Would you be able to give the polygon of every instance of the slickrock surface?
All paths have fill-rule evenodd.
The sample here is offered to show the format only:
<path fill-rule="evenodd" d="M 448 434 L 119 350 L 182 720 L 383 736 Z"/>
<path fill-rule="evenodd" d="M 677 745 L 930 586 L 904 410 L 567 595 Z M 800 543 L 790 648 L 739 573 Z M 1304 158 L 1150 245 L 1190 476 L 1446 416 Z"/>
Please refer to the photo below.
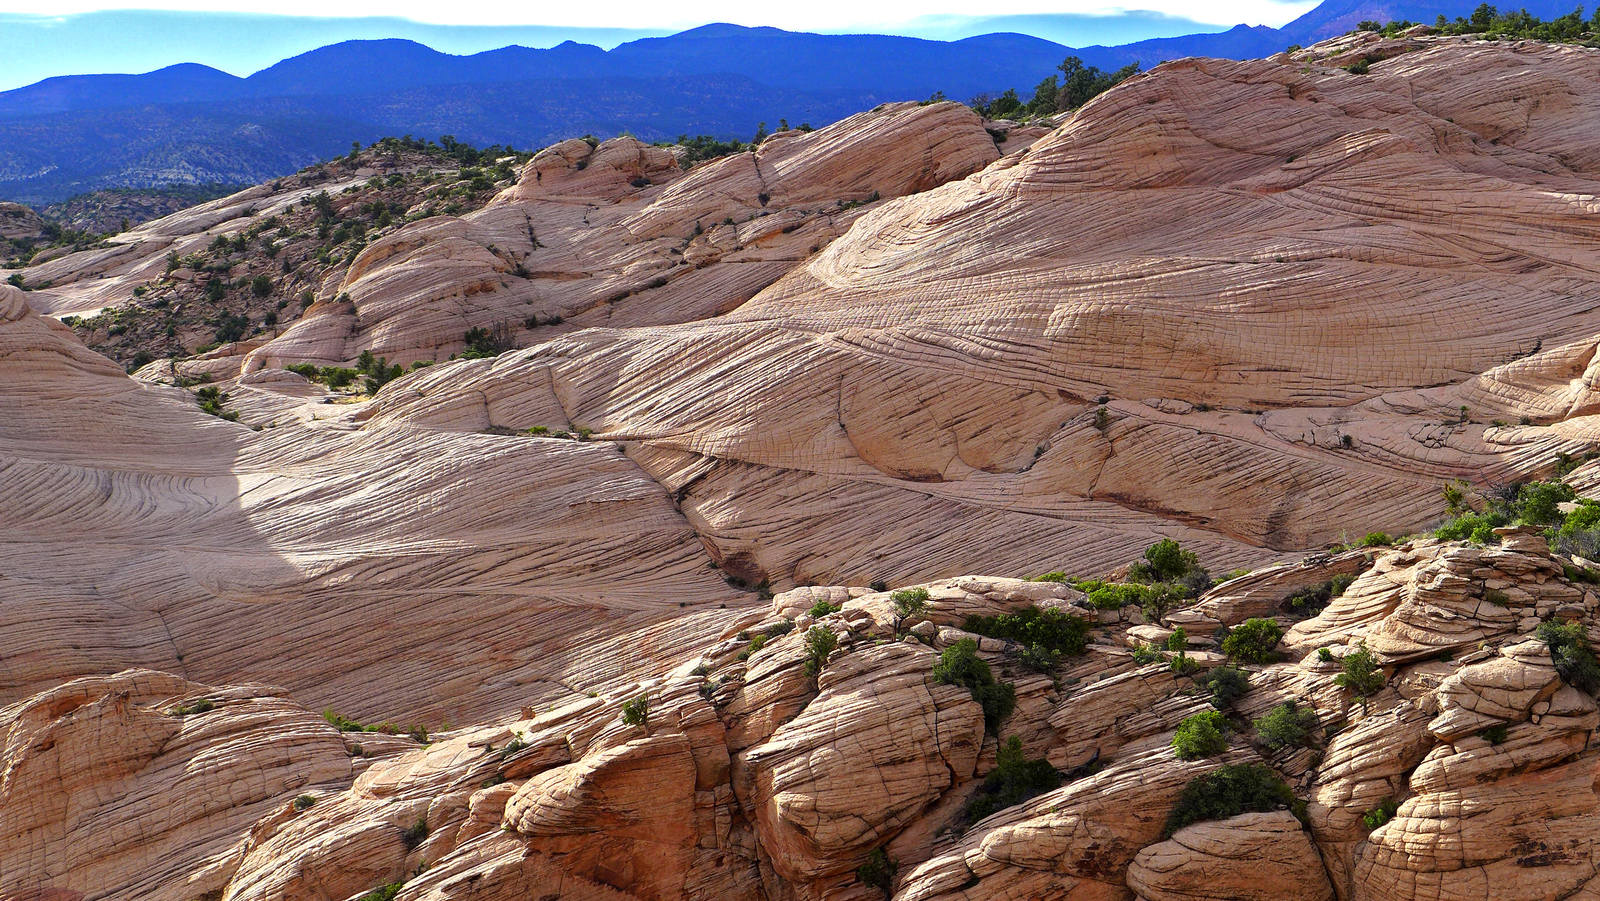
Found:
<path fill-rule="evenodd" d="M 220 685 L 255 680 L 281 685 L 316 710 L 331 704 L 347 715 L 440 725 L 590 689 L 661 665 L 643 656 L 606 654 L 601 648 L 658 642 L 675 653 L 720 632 L 759 599 L 731 588 L 706 565 L 705 549 L 664 490 L 609 444 L 385 427 L 352 430 L 348 421 L 253 431 L 201 413 L 188 392 L 139 384 L 76 342 L 63 326 L 29 312 L 19 291 L 0 285 L 0 446 L 0 660 L 0 701 L 10 702 L 76 676 L 142 666 Z"/>
<path fill-rule="evenodd" d="M 779 133 L 758 148 L 680 172 L 666 151 L 625 138 L 548 147 L 525 167 L 518 184 L 478 213 L 416 221 L 371 244 L 318 305 L 275 340 L 231 346 L 184 367 L 218 377 L 301 361 L 348 364 L 364 349 L 404 364 L 458 352 L 468 328 L 495 329 L 525 349 L 486 365 L 436 366 L 379 397 L 375 419 L 462 429 L 498 428 L 590 428 L 668 489 L 703 539 L 751 585 L 926 579 L 982 568 L 1028 574 L 1073 563 L 1092 573 L 1124 563 L 1157 533 L 1178 536 L 1220 567 L 1338 540 L 1353 506 L 1367 528 L 1404 534 L 1439 516 L 1438 483 L 1453 478 L 1500 482 L 1538 474 L 1594 437 L 1588 372 L 1600 319 L 1592 303 L 1600 166 L 1583 129 L 1596 118 L 1600 57 L 1585 47 L 1405 37 L 1362 77 L 1310 56 L 1246 62 L 1188 60 L 1165 65 L 1098 98 L 1052 133 L 1002 159 L 979 119 L 955 104 L 889 105 L 813 133 Z M 276 422 L 294 411 L 249 402 L 250 423 Z"/>
<path fill-rule="evenodd" d="M 1045 605 L 1088 620 L 1101 618 L 1065 585 L 969 576 L 928 585 L 929 608 L 902 621 L 884 594 L 835 587 L 796 589 L 694 647 L 635 644 L 660 657 L 655 671 L 588 696 L 576 692 L 473 727 L 416 739 L 337 731 L 270 688 L 210 688 L 148 670 L 78 680 L 0 710 L 5 897 L 296 899 L 344 901 L 389 884 L 401 901 L 542 897 L 591 900 L 875 898 L 856 873 L 881 848 L 893 899 L 1034 898 L 1215 901 L 1261 898 L 1444 899 L 1581 897 L 1596 886 L 1600 804 L 1593 788 L 1600 757 L 1590 740 L 1600 719 L 1594 699 L 1563 681 L 1543 640 L 1479 621 L 1482 644 L 1456 658 L 1394 663 L 1383 689 L 1360 704 L 1334 682 L 1340 668 L 1304 651 L 1250 670 L 1250 689 L 1236 704 L 1226 752 L 1185 762 L 1169 747 L 1179 719 L 1210 707 L 1194 673 L 1178 675 L 1163 661 L 1132 669 L 1117 644 L 1129 626 L 1116 620 L 1094 629 L 1086 656 L 1063 662 L 1035 693 L 1014 643 L 977 636 L 980 658 L 1028 699 L 990 735 L 968 690 L 934 678 L 936 654 L 965 636 L 951 621 Z M 1170 810 L 1192 780 L 1235 764 L 1273 765 L 1306 804 L 1303 814 L 1281 807 L 1165 830 Z M 996 764 L 996 741 L 1014 734 L 1060 769 L 1062 785 L 974 822 L 961 811 Z M 1276 751 L 1262 744 L 1248 722 L 1288 698 L 1319 717 L 1307 749 Z M 1600 600 L 1592 589 L 1524 564 L 1507 577 L 1506 593 L 1564 585 L 1577 599 L 1565 611 L 1593 629 Z M 1439 560 L 1483 550 L 1428 542 L 1375 551 L 1357 582 L 1402 571 L 1431 550 Z M 1384 618 L 1349 626 L 1333 606 L 1299 625 L 1371 644 L 1384 633 Z M 1260 597 L 1301 587 L 1304 567 L 1277 566 L 1251 584 Z M 1501 556 L 1558 566 L 1562 562 L 1513 531 Z M 1472 586 L 1443 581 L 1433 595 L 1468 620 L 1490 611 L 1461 604 Z M 838 646 L 807 673 L 811 629 L 832 631 Z M 1215 608 L 1238 587 L 1226 585 L 1168 617 Z M 843 604 L 833 613 L 793 612 L 800 594 Z M 1221 657 L 1197 646 L 1202 672 Z M 646 702 L 630 721 L 626 703 Z M 1393 819 L 1370 820 L 1389 804 Z"/>
<path fill-rule="evenodd" d="M 1309 56 L 1246 63 L 1186 59 L 1123 83 L 1026 149 L 1002 158 L 980 120 L 959 105 L 895 105 L 682 173 L 663 151 L 626 140 L 556 144 L 480 213 L 414 222 L 371 244 L 336 286 L 351 298 L 318 307 L 275 341 L 231 344 L 208 359 L 241 422 L 205 415 L 189 390 L 131 378 L 32 309 L 86 309 L 122 290 L 111 282 L 155 261 L 119 246 L 46 266 L 128 268 L 85 294 L 0 292 L 0 705 L 0 900 L 349 901 L 391 885 L 396 901 L 756 899 L 776 901 L 1046 898 L 1098 901 L 1280 897 L 1437 900 L 1600 896 L 1594 700 L 1569 683 L 1537 626 L 1558 617 L 1600 634 L 1596 588 L 1531 530 L 1506 530 L 1492 548 L 1429 540 L 1295 560 L 1350 530 L 1404 532 L 1439 518 L 1441 480 L 1502 481 L 1547 471 L 1593 438 L 1597 206 L 1600 53 L 1583 48 L 1409 38 L 1361 77 Z M 1168 534 L 1218 570 L 1276 560 L 1150 623 L 1135 609 L 1095 611 L 1074 588 L 1009 576 L 1110 571 Z M 1184 718 L 1207 709 L 1219 630 L 1261 615 L 1289 625 L 1280 660 L 1251 665 L 1220 755 L 1181 761 L 1171 743 Z M 423 368 L 367 399 L 336 403 L 278 363 L 350 363 L 366 348 L 406 363 L 459 351 L 465 330 L 508 322 L 521 351 Z M 1273 767 L 1303 802 L 1169 831 L 1172 809 L 1195 778 L 1241 763 Z M 1092 624 L 1085 654 L 1051 663 L 1012 641 L 966 634 L 966 618 L 1048 606 Z M 1062 784 L 980 818 L 966 814 L 1014 738 Z M 971 691 L 932 675 L 969 640 L 1016 706 L 991 732 Z M 1304 748 L 1269 747 L 1251 722 L 1290 699 L 1316 718 Z M 1319 615 L 1293 623 L 1288 595 L 1351 574 L 1355 581 Z M 1188 630 L 1190 666 L 1138 662 L 1130 645 Z M 1364 645 L 1382 668 L 1384 688 L 1358 700 L 1337 678 Z M 336 732 L 321 710 L 432 729 L 430 737 Z M 234 199 L 142 231 L 240 228 Z M 876 579 L 927 589 L 929 608 L 903 622 Z"/>
<path fill-rule="evenodd" d="M 1244 814 L 1224 820 L 1196 824 L 1177 831 L 1170 840 L 1144 848 L 1128 868 L 1128 884 L 1142 901 L 1197 901 L 1201 899 L 1228 898 L 1237 901 L 1332 901 L 1335 895 L 1313 845 L 1299 822 L 1287 811 Z"/>
<path fill-rule="evenodd" d="M 0 898 L 23 898 L 42 887 L 78 898 L 158 899 L 200 896 L 220 889 L 227 881 L 226 863 L 231 844 L 257 821 L 282 817 L 294 797 L 344 791 L 354 776 L 353 762 L 339 733 L 323 719 L 281 696 L 281 691 L 254 685 L 215 689 L 158 672 L 131 670 L 111 676 L 79 679 L 0 710 L 4 754 L 0 769 L 0 845 L 6 865 L 0 872 Z"/>

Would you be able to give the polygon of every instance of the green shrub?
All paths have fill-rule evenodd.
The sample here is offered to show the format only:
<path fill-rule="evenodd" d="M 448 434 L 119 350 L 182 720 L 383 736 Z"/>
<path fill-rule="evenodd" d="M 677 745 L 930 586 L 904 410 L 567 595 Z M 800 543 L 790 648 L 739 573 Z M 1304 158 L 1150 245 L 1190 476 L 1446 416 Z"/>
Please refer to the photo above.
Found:
<path fill-rule="evenodd" d="M 1280 605 L 1281 609 L 1295 616 L 1304 618 L 1313 616 L 1321 612 L 1332 599 L 1343 594 L 1356 577 L 1350 574 L 1340 574 L 1319 585 L 1303 587 L 1289 594 Z M 1374 533 L 1386 539 L 1382 533 Z"/>
<path fill-rule="evenodd" d="M 429 833 L 429 828 L 425 818 L 420 818 L 411 826 L 401 830 L 401 839 L 407 851 L 413 850 L 425 840 Z"/>
<path fill-rule="evenodd" d="M 215 702 L 208 698 L 202 698 L 174 708 L 170 711 L 170 715 L 181 717 L 205 713 L 215 709 Z"/>
<path fill-rule="evenodd" d="M 1018 662 L 1023 666 L 1031 671 L 1045 673 L 1055 670 L 1063 659 L 1060 653 L 1038 644 L 1023 646 L 1017 653 Z"/>
<path fill-rule="evenodd" d="M 1085 620 L 1054 607 L 1044 608 L 1030 606 L 1011 613 L 989 616 L 970 615 L 964 619 L 962 627 L 964 631 L 995 638 L 1016 641 L 1028 647 L 1038 646 L 1046 651 L 1068 656 L 1077 656 L 1086 650 L 1089 625 Z"/>
<path fill-rule="evenodd" d="M 1169 816 L 1165 831 L 1167 836 L 1187 825 L 1197 822 L 1226 819 L 1247 812 L 1268 812 L 1284 807 L 1294 807 L 1295 799 L 1289 788 L 1275 771 L 1261 764 L 1224 765 L 1190 782 L 1180 795 Z"/>
<path fill-rule="evenodd" d="M 818 600 L 808 612 L 811 617 L 815 619 L 819 619 L 836 612 L 842 609 L 842 605 L 832 604 L 825 600 Z"/>
<path fill-rule="evenodd" d="M 1579 507 L 1567 515 L 1561 526 L 1553 533 L 1551 544 L 1557 552 L 1570 556 L 1579 556 L 1589 559 L 1600 558 L 1600 504 L 1585 500 L 1578 500 Z"/>
<path fill-rule="evenodd" d="M 767 640 L 767 635 L 763 633 L 754 636 L 749 639 L 748 647 L 737 656 L 740 661 L 747 660 L 750 656 L 759 651 L 763 648 Z"/>
<path fill-rule="evenodd" d="M 198 389 L 195 396 L 200 409 L 207 414 L 230 421 L 238 421 L 238 412 L 225 410 L 224 405 L 230 396 L 223 393 L 216 386 L 206 386 Z"/>
<path fill-rule="evenodd" d="M 1508 738 L 1508 732 L 1506 724 L 1500 724 L 1486 728 L 1480 731 L 1478 734 L 1492 745 L 1497 745 L 1502 743 Z"/>
<path fill-rule="evenodd" d="M 1433 533 L 1435 538 L 1442 540 L 1463 540 L 1482 545 L 1496 544 L 1500 539 L 1493 533 L 1493 529 L 1508 524 L 1507 518 L 1498 512 L 1482 513 L 1470 512 L 1458 516 L 1440 525 Z"/>
<path fill-rule="evenodd" d="M 1335 658 L 1330 648 L 1326 647 L 1317 648 L 1316 654 L 1319 661 L 1325 663 L 1334 662 Z"/>
<path fill-rule="evenodd" d="M 929 592 L 924 588 L 909 588 L 895 591 L 891 594 L 890 598 L 895 614 L 894 628 L 897 633 L 901 630 L 903 623 L 908 619 L 922 614 L 927 608 L 930 598 Z"/>
<path fill-rule="evenodd" d="M 1130 604 L 1142 604 L 1149 595 L 1149 586 L 1118 583 L 1107 583 L 1095 580 L 1079 582 L 1077 587 L 1086 592 L 1088 602 L 1098 609 L 1105 610 L 1117 610 Z"/>
<path fill-rule="evenodd" d="M 319 371 L 319 379 L 325 383 L 332 389 L 338 390 L 350 386 L 360 374 L 357 370 L 345 367 L 322 367 Z"/>
<path fill-rule="evenodd" d="M 1226 732 L 1228 727 L 1226 719 L 1220 711 L 1211 710 L 1191 715 L 1181 722 L 1174 735 L 1171 744 L 1180 760 L 1197 760 L 1223 753 L 1227 750 Z"/>
<path fill-rule="evenodd" d="M 390 366 L 386 358 L 375 357 L 370 350 L 364 350 L 359 357 L 356 368 L 358 373 L 366 376 L 365 383 L 366 393 L 374 394 L 389 382 L 401 376 L 404 372 L 403 367 L 397 364 Z"/>
<path fill-rule="evenodd" d="M 961 639 L 943 651 L 933 668 L 933 677 L 941 683 L 964 686 L 983 709 L 986 727 L 989 732 L 997 732 L 998 726 L 1013 711 L 1015 704 L 1014 687 L 1009 683 L 995 681 L 989 666 L 977 654 L 977 643 L 971 639 Z"/>
<path fill-rule="evenodd" d="M 1181 626 L 1176 626 L 1168 637 L 1166 644 L 1166 648 L 1168 651 L 1181 653 L 1186 651 L 1188 645 L 1186 630 Z"/>
<path fill-rule="evenodd" d="M 1219 710 L 1226 710 L 1249 690 L 1249 675 L 1244 671 L 1232 666 L 1221 666 L 1213 669 L 1198 680 L 1198 684 L 1210 694 L 1212 704 Z"/>
<path fill-rule="evenodd" d="M 1600 691 L 1600 665 L 1589 644 L 1585 628 L 1579 623 L 1562 624 L 1552 621 L 1541 624 L 1535 634 L 1547 643 L 1556 670 L 1567 683 L 1591 696 Z"/>
<path fill-rule="evenodd" d="M 1484 593 L 1484 600 L 1488 603 L 1503 607 L 1508 607 L 1510 598 L 1508 594 L 1504 591 L 1496 589 L 1487 589 Z"/>
<path fill-rule="evenodd" d="M 303 811 L 309 808 L 315 804 L 316 800 L 314 796 L 307 794 L 302 794 L 294 799 L 292 808 L 296 811 Z"/>
<path fill-rule="evenodd" d="M 1369 548 L 1393 545 L 1394 539 L 1387 533 L 1378 531 L 1368 533 L 1359 541 L 1359 546 Z"/>
<path fill-rule="evenodd" d="M 1368 811 L 1362 815 L 1363 822 L 1369 830 L 1375 830 L 1390 821 L 1397 811 L 1398 805 L 1393 799 L 1387 798 L 1381 802 L 1379 806 Z"/>
<path fill-rule="evenodd" d="M 1315 711 L 1308 708 L 1299 708 L 1295 700 L 1291 699 L 1274 707 L 1254 722 L 1258 736 L 1264 743 L 1273 748 L 1302 747 L 1309 746 L 1311 739 L 1319 725 L 1319 720 Z"/>
<path fill-rule="evenodd" d="M 1059 571 L 1054 571 L 1033 578 L 1031 581 L 1040 582 L 1067 583 L 1072 580 L 1063 572 Z"/>
<path fill-rule="evenodd" d="M 1590 526 L 1600 523 L 1600 511 L 1584 513 L 1585 503 L 1571 514 L 1563 514 L 1559 505 L 1576 500 L 1576 492 L 1568 485 L 1559 481 L 1537 481 L 1526 483 L 1493 487 L 1485 494 L 1481 513 L 1466 509 L 1464 499 L 1447 494 L 1447 504 L 1453 501 L 1452 508 L 1462 512 L 1438 526 L 1433 536 L 1445 540 L 1465 540 L 1484 545 L 1498 543 L 1499 539 L 1493 533 L 1494 528 L 1513 524 L 1545 526 L 1547 538 L 1560 549 L 1562 530 L 1567 530 L 1568 541 L 1583 530 L 1586 520 Z M 1568 522 L 1574 514 L 1580 519 L 1568 530 Z M 1600 540 L 1594 546 L 1600 550 Z"/>
<path fill-rule="evenodd" d="M 1153 645 L 1145 643 L 1140 643 L 1132 646 L 1132 656 L 1135 662 L 1141 666 L 1166 661 L 1166 655 Z"/>
<path fill-rule="evenodd" d="M 1560 504 L 1574 501 L 1577 495 L 1572 487 L 1560 481 L 1540 481 L 1522 484 L 1516 494 L 1515 507 L 1516 520 L 1520 523 L 1534 525 L 1559 526 L 1563 524 L 1564 515 L 1559 508 Z"/>
<path fill-rule="evenodd" d="M 251 283 L 252 293 L 257 297 L 267 297 L 272 293 L 273 287 L 271 279 L 264 275 L 259 275 L 254 277 Z"/>
<path fill-rule="evenodd" d="M 996 767 L 985 778 L 978 790 L 967 802 L 963 810 L 963 816 L 967 823 L 977 822 L 998 811 L 1016 805 L 1061 786 L 1062 775 L 1044 759 L 1026 759 L 1018 736 L 1012 736 L 998 748 Z"/>
<path fill-rule="evenodd" d="M 642 694 L 637 697 L 623 703 L 621 710 L 621 722 L 632 727 L 648 727 L 649 699 L 647 694 Z"/>
<path fill-rule="evenodd" d="M 1283 635 L 1282 627 L 1274 620 L 1262 618 L 1250 618 L 1232 629 L 1222 641 L 1222 649 L 1229 658 L 1243 662 L 1261 664 L 1271 662 L 1275 657 L 1275 649 Z"/>
<path fill-rule="evenodd" d="M 503 323 L 491 329 L 480 327 L 471 328 L 464 335 L 463 340 L 466 346 L 461 355 L 462 359 L 478 359 L 495 357 L 513 347 L 513 339 L 508 326 Z"/>
<path fill-rule="evenodd" d="M 1170 539 L 1163 539 L 1148 547 L 1144 554 L 1144 561 L 1133 565 L 1129 570 L 1129 577 L 1132 581 L 1146 584 L 1177 583 L 1198 575 L 1205 576 L 1205 572 L 1194 553 L 1182 549 L 1177 541 Z M 1205 577 L 1205 587 L 1209 587 L 1209 578 Z"/>
<path fill-rule="evenodd" d="M 1080 580 L 1073 585 L 1086 593 L 1088 602 L 1100 610 L 1116 610 L 1131 604 L 1137 604 L 1144 611 L 1147 620 L 1153 622 L 1187 596 L 1187 589 L 1179 585 L 1164 583 L 1155 584 L 1109 583 L 1098 580 Z"/>
<path fill-rule="evenodd" d="M 396 882 L 385 885 L 373 890 L 360 898 L 356 901 L 393 901 L 403 887 L 403 882 Z"/>
<path fill-rule="evenodd" d="M 879 889 L 887 898 L 892 894 L 893 881 L 898 868 L 896 863 L 888 857 L 885 849 L 879 848 L 872 851 L 865 862 L 856 869 L 857 879 L 861 884 Z"/>
<path fill-rule="evenodd" d="M 829 656 L 837 646 L 838 642 L 837 636 L 829 629 L 823 626 L 812 626 L 806 634 L 807 656 L 805 667 L 805 673 L 814 678 L 819 675 Z"/>
<path fill-rule="evenodd" d="M 1363 640 L 1356 650 L 1345 655 L 1342 661 L 1342 672 L 1335 677 L 1335 684 L 1343 688 L 1362 701 L 1381 690 L 1386 683 L 1386 678 L 1373 655 Z"/>

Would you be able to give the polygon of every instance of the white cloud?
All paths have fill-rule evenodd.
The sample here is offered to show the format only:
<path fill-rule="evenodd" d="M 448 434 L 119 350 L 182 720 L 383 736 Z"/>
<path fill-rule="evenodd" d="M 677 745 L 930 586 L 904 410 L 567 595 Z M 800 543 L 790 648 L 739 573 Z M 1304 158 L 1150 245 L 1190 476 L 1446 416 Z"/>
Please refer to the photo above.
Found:
<path fill-rule="evenodd" d="M 1016 0 L 976 10 L 968 0 L 882 0 L 868 5 L 855 0 L 821 0 L 785 5 L 752 4 L 745 0 L 704 0 L 695 4 L 665 4 L 635 0 L 615 0 L 601 9 L 581 4 L 531 4 L 498 0 L 467 0 L 445 5 L 421 0 L 354 0 L 338 5 L 337 17 L 394 16 L 435 24 L 476 25 L 542 25 L 637 28 L 684 28 L 715 21 L 803 30 L 888 29 L 921 16 L 942 15 L 983 16 L 1056 13 L 1113 14 L 1131 7 L 1098 2 L 1063 3 L 1058 0 Z M 334 14 L 323 0 L 113 0 L 0 0 L 0 11 L 57 16 L 111 9 L 210 11 L 327 17 Z M 1226 2 L 1193 3 L 1180 0 L 1142 0 L 1133 7 L 1225 26 L 1238 23 L 1281 25 L 1315 5 L 1314 0 L 1230 0 Z"/>

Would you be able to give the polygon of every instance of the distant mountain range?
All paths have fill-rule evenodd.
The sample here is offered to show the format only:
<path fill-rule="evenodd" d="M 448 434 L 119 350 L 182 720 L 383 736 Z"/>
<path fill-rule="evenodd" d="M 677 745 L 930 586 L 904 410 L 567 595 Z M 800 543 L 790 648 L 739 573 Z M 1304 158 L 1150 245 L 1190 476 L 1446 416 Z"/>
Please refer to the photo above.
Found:
<path fill-rule="evenodd" d="M 462 141 L 532 148 L 582 133 L 606 136 L 627 131 L 647 140 L 669 139 L 683 133 L 748 138 L 760 122 L 820 125 L 885 101 L 923 98 L 940 91 L 955 100 L 1014 87 L 1025 94 L 1069 54 L 1106 69 L 1190 56 L 1258 57 L 1348 31 L 1363 19 L 1432 21 L 1436 15 L 1466 15 L 1477 4 L 1466 0 L 1327 0 L 1284 28 L 1238 26 L 1227 31 L 1151 39 L 1123 45 L 1074 48 L 1017 33 L 988 34 L 949 42 L 885 35 L 822 35 L 720 24 L 621 44 L 610 50 L 569 41 L 545 50 L 514 46 L 464 56 L 448 55 L 407 39 L 348 41 L 304 53 L 242 78 L 199 64 L 181 64 L 140 75 L 84 75 L 53 78 L 0 94 L 0 198 L 39 203 L 105 187 L 142 187 L 178 183 L 257 183 L 386 135 L 455 136 Z M 1534 0 L 1529 10 L 1544 17 L 1569 11 L 1557 0 Z"/>

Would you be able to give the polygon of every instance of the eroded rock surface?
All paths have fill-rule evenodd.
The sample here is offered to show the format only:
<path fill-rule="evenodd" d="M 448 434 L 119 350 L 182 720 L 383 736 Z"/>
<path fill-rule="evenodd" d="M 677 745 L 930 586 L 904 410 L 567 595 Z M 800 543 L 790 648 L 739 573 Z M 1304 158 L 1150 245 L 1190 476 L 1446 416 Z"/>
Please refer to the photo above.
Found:
<path fill-rule="evenodd" d="M 662 150 L 623 139 L 549 147 L 496 203 L 471 216 L 416 222 L 367 247 L 333 301 L 272 342 L 242 341 L 195 362 L 237 396 L 240 423 L 205 414 L 185 389 L 130 378 L 5 286 L 0 293 L 0 704 L 0 894 L 33 900 L 345 901 L 391 885 L 396 899 L 757 899 L 1236 898 L 1253 891 L 1361 899 L 1554 898 L 1596 894 L 1596 707 L 1537 629 L 1554 618 L 1600 632 L 1588 570 L 1529 530 L 1505 529 L 1492 547 L 1428 540 L 1296 560 L 1348 530 L 1403 531 L 1437 519 L 1445 478 L 1503 481 L 1546 472 L 1593 439 L 1594 272 L 1598 55 L 1586 48 L 1406 38 L 1361 77 L 1314 57 L 1180 61 L 1124 83 L 1011 157 L 959 105 L 897 105 L 682 173 Z M 1276 561 L 1171 611 L 1093 610 L 1073 587 L 1014 579 L 1053 570 L 1087 576 L 1125 565 L 1158 536 L 1177 537 L 1214 569 Z M 1249 665 L 1218 754 L 1181 760 L 1172 741 L 1183 719 L 1210 708 L 1218 632 L 1260 615 L 1291 624 L 1279 658 Z M 458 351 L 464 331 L 510 319 L 523 350 L 429 367 L 344 403 L 277 368 L 293 360 L 346 364 L 367 348 L 406 362 Z M 1172 830 L 1168 821 L 1195 780 L 1243 765 L 1269 767 L 1295 799 Z M 1090 624 L 1083 653 L 1059 661 L 974 622 L 1035 605 Z M 967 643 L 1015 704 L 987 730 L 979 666 L 940 682 Z M 1315 718 L 1297 745 L 1273 746 L 1252 722 L 1290 700 Z M 1012 740 L 1059 785 L 1002 796 Z M 337 731 L 320 710 L 431 728 L 428 737 Z M 1354 581 L 1320 613 L 1295 623 L 1289 595 L 1349 575 Z M 1338 676 L 1363 645 L 1375 655 L 1383 686 L 1356 698 Z M 1184 625 L 1190 640 L 1177 663 L 1132 647 Z M 926 609 L 903 616 L 879 580 L 926 591 Z"/>

